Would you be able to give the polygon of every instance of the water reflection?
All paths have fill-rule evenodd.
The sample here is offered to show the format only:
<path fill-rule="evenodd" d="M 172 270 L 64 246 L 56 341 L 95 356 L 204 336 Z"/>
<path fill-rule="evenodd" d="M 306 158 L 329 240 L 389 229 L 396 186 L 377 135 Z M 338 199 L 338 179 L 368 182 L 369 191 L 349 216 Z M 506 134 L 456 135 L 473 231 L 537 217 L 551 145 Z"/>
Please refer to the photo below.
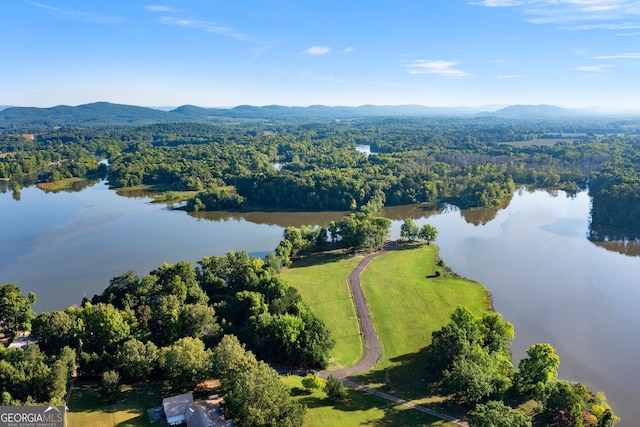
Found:
<path fill-rule="evenodd" d="M 607 226 L 599 224 L 595 224 L 592 222 L 589 227 L 588 238 L 594 245 L 601 247 L 607 250 L 630 256 L 640 256 L 640 230 L 636 227 L 619 227 Z"/>
<path fill-rule="evenodd" d="M 401 221 L 410 216 L 419 225 L 429 222 L 439 230 L 438 242 L 442 257 L 456 272 L 479 281 L 491 289 L 495 306 L 516 327 L 516 339 L 512 347 L 516 361 L 534 342 L 550 342 L 561 354 L 561 377 L 586 383 L 596 390 L 603 389 L 617 412 L 628 421 L 640 419 L 640 408 L 636 405 L 640 387 L 640 372 L 636 368 L 640 345 L 637 335 L 640 324 L 640 290 L 633 278 L 640 274 L 638 238 L 617 241 L 588 242 L 590 199 L 585 191 L 570 199 L 561 193 L 523 190 L 517 192 L 507 205 L 464 212 L 451 205 L 437 206 L 417 205 L 385 208 L 382 213 L 393 220 L 392 237 L 399 237 Z M 34 187 L 22 189 L 20 203 L 11 201 L 11 187 L 3 186 L 5 193 L 0 194 L 0 212 L 7 225 L 0 234 L 0 283 L 15 283 L 39 296 L 35 311 L 62 309 L 104 289 L 112 278 L 131 269 L 143 275 L 165 262 L 196 261 L 210 255 L 223 256 L 226 251 L 245 250 L 259 256 L 276 248 L 285 226 L 317 225 L 340 219 L 346 212 L 200 212 L 191 214 L 167 209 L 164 204 L 152 203 L 148 192 L 126 192 L 130 197 L 120 197 L 103 182 L 77 193 L 47 194 Z"/>
<path fill-rule="evenodd" d="M 264 211 L 254 212 L 239 212 L 215 211 L 201 212 L 190 212 L 188 215 L 199 220 L 204 220 L 218 222 L 226 222 L 231 220 L 238 221 L 242 220 L 256 224 L 261 225 L 279 226 L 285 228 L 289 226 L 301 227 L 304 225 L 309 225 L 313 226 L 318 225 L 322 226 L 328 224 L 332 221 L 338 221 L 348 212 L 268 212 Z"/>
<path fill-rule="evenodd" d="M 508 207 L 511 202 L 513 198 L 513 193 L 506 198 L 498 205 L 493 207 L 465 210 L 461 210 L 460 213 L 467 223 L 475 225 L 475 226 L 484 225 L 495 219 L 499 211 L 500 211 Z"/>
<path fill-rule="evenodd" d="M 640 256 L 640 240 L 619 240 L 615 241 L 593 241 L 592 243 L 597 246 L 605 249 L 609 251 L 616 252 L 624 255 L 638 257 L 636 256 Z"/>
<path fill-rule="evenodd" d="M 40 183 L 36 186 L 45 193 L 76 192 L 80 192 L 86 188 L 91 187 L 103 180 L 100 178 L 93 178 L 91 179 L 84 179 L 74 180 L 70 181 L 63 186 L 60 186 L 56 183 Z"/>
<path fill-rule="evenodd" d="M 380 153 L 371 151 L 371 146 L 367 144 L 357 144 L 356 146 L 356 150 L 360 153 L 364 154 L 365 156 L 376 155 Z"/>

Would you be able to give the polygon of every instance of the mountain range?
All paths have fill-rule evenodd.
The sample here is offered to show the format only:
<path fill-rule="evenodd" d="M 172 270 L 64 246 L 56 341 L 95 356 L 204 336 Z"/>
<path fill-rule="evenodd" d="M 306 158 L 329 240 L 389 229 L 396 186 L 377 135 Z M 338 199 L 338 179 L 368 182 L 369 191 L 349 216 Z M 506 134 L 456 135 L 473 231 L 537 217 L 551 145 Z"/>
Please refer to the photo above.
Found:
<path fill-rule="evenodd" d="M 101 102 L 72 107 L 63 105 L 50 108 L 22 107 L 8 107 L 0 110 L 0 130 L 41 129 L 57 127 L 96 127 L 135 126 L 158 123 L 190 122 L 207 123 L 218 123 L 246 121 L 315 120 L 350 120 L 365 117 L 378 116 L 397 117 L 401 116 L 414 117 L 490 117 L 519 120 L 534 119 L 573 118 L 589 116 L 603 116 L 603 111 L 569 109 L 548 105 L 514 105 L 503 108 L 495 107 L 432 107 L 416 105 L 383 106 L 367 105 L 356 107 L 332 107 L 321 105 L 315 105 L 307 107 L 290 107 L 277 105 L 261 106 L 243 105 L 231 108 L 206 108 L 190 105 L 185 105 L 171 110 Z"/>

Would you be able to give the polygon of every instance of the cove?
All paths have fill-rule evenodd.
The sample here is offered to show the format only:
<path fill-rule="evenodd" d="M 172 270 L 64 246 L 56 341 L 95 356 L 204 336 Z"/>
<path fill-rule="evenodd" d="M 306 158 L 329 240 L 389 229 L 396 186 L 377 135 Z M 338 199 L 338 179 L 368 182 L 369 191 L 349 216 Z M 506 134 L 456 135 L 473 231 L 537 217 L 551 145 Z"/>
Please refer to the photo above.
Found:
<path fill-rule="evenodd" d="M 587 239 L 590 199 L 585 192 L 569 198 L 565 193 L 519 190 L 506 207 L 462 212 L 451 205 L 440 211 L 430 211 L 421 206 L 386 207 L 383 214 L 393 220 L 392 237 L 399 237 L 402 218 L 411 217 L 420 225 L 431 222 L 439 231 L 437 242 L 443 260 L 460 274 L 483 283 L 492 292 L 495 309 L 514 325 L 516 337 L 512 347 L 516 364 L 530 345 L 537 342 L 550 342 L 561 357 L 560 377 L 582 382 L 595 391 L 603 390 L 622 421 L 619 426 L 632 426 L 640 418 L 637 397 L 640 392 L 640 373 L 636 368 L 640 345 L 640 313 L 636 308 L 640 302 L 640 257 L 621 254 L 615 241 L 596 245 Z M 209 212 L 192 215 L 154 203 L 143 193 L 133 197 L 122 197 L 101 182 L 77 192 L 46 193 L 34 187 L 21 189 L 19 202 L 9 190 L 0 193 L 0 283 L 14 283 L 37 294 L 36 312 L 63 309 L 104 290 L 111 278 L 132 269 L 142 276 L 166 262 L 197 261 L 203 257 L 241 250 L 260 256 L 276 247 L 286 225 L 322 224 L 341 217 L 342 213 L 251 212 L 247 213 Z M 623 246 L 633 246 L 634 242 L 625 242 Z"/>

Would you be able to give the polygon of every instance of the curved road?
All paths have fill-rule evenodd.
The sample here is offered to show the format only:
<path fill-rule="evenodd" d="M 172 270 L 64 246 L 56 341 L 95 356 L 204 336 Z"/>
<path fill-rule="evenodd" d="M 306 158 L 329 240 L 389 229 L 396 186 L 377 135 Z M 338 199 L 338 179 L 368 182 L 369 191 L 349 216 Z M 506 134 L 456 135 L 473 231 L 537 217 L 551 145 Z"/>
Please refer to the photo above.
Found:
<path fill-rule="evenodd" d="M 369 370 L 374 367 L 381 357 L 381 347 L 380 342 L 373 326 L 370 314 L 362 289 L 360 281 L 360 274 L 373 259 L 390 251 L 386 249 L 369 255 L 364 258 L 351 273 L 349 277 L 350 286 L 358 316 L 360 320 L 361 332 L 364 340 L 365 350 L 363 358 L 355 365 L 330 372 L 324 372 L 322 376 L 326 378 L 330 374 L 340 378 L 347 385 L 388 400 L 436 417 L 459 425 L 468 427 L 468 423 L 454 417 L 448 415 L 394 396 L 376 389 L 371 389 L 346 378 L 354 376 Z"/>
<path fill-rule="evenodd" d="M 360 274 L 373 259 L 378 256 L 388 252 L 388 250 L 384 250 L 369 255 L 364 258 L 350 274 L 349 279 L 351 291 L 353 296 L 357 314 L 360 320 L 361 333 L 363 337 L 365 350 L 363 358 L 355 365 L 330 372 L 335 376 L 341 379 L 362 373 L 374 367 L 381 357 L 381 347 L 380 342 L 374 328 L 361 286 L 360 279 Z"/>

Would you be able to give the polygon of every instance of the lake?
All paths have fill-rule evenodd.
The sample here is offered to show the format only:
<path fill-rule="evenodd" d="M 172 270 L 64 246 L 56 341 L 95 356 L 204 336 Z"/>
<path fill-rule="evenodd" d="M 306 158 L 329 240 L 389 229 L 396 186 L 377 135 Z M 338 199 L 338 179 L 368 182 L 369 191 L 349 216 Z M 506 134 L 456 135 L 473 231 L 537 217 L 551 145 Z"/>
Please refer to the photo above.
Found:
<path fill-rule="evenodd" d="M 640 372 L 637 368 L 640 344 L 637 332 L 640 328 L 640 257 L 627 255 L 640 253 L 635 242 L 609 242 L 596 245 L 587 239 L 590 199 L 584 191 L 571 198 L 562 192 L 528 191 L 520 190 L 506 207 L 465 212 L 451 206 L 437 212 L 414 206 L 385 208 L 385 215 L 393 220 L 392 237 L 399 237 L 402 218 L 413 217 L 418 225 L 431 222 L 439 231 L 438 242 L 443 260 L 459 274 L 484 283 L 492 293 L 495 309 L 515 326 L 516 338 L 512 346 L 515 361 L 519 360 L 532 343 L 550 342 L 561 357 L 560 377 L 582 382 L 595 391 L 603 389 L 617 414 L 624 418 L 619 426 L 633 426 L 640 417 L 637 397 L 640 393 Z M 34 187 L 22 189 L 18 202 L 6 187 L 0 194 L 0 283 L 14 283 L 37 294 L 36 312 L 63 309 L 104 290 L 111 278 L 132 269 L 142 276 L 166 262 L 197 261 L 203 257 L 241 250 L 260 256 L 274 249 L 287 225 L 323 224 L 341 217 L 341 212 L 316 213 L 264 212 L 238 213 L 220 212 L 189 214 L 154 203 L 143 193 L 123 198 L 101 182 L 77 192 L 46 193 Z"/>

